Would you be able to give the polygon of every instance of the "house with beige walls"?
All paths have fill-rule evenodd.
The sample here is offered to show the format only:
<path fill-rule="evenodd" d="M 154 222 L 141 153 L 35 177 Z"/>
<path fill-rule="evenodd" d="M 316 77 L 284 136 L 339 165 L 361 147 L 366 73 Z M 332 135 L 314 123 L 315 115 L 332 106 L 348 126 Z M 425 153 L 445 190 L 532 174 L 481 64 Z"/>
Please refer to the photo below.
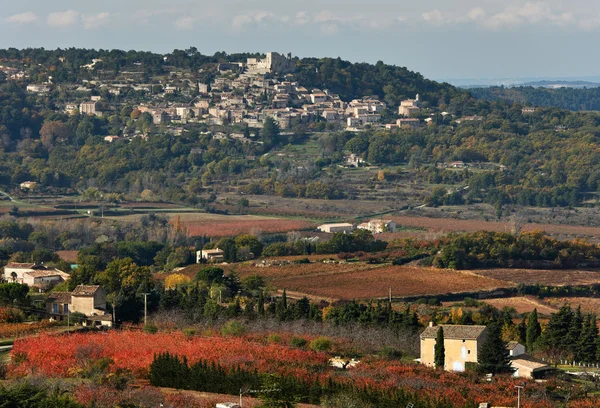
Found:
<path fill-rule="evenodd" d="M 478 363 L 478 354 L 487 336 L 487 331 L 486 326 L 478 325 L 442 325 L 436 326 L 432 323 L 420 334 L 420 363 L 431 367 L 435 366 L 434 359 L 435 353 L 434 349 L 439 328 L 443 328 L 444 336 L 445 358 L 444 370 L 461 372 L 465 371 L 467 363 Z"/>

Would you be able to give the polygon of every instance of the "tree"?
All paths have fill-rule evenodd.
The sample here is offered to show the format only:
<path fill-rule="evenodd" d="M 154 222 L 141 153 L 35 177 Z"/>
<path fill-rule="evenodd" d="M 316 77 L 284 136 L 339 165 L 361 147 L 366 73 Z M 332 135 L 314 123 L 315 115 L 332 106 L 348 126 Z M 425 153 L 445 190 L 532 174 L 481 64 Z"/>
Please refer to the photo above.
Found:
<path fill-rule="evenodd" d="M 230 238 L 224 238 L 217 242 L 216 247 L 222 250 L 224 253 L 223 255 L 226 262 L 237 262 L 237 248 L 234 239 Z"/>
<path fill-rule="evenodd" d="M 434 363 L 436 368 L 444 369 L 445 365 L 445 355 L 444 334 L 443 327 L 440 326 L 437 333 L 435 346 L 434 347 Z"/>
<path fill-rule="evenodd" d="M 534 351 L 535 345 L 539 338 L 541 334 L 541 326 L 538 320 L 537 309 L 534 309 L 528 316 L 527 326 L 526 331 L 526 347 L 528 352 Z"/>
<path fill-rule="evenodd" d="M 265 151 L 270 150 L 274 145 L 278 144 L 280 136 L 280 131 L 279 126 L 273 118 L 269 117 L 265 119 L 263 127 L 261 133 L 261 138 Z"/>
<path fill-rule="evenodd" d="M 235 244 L 238 249 L 244 247 L 248 247 L 255 257 L 259 257 L 262 253 L 263 248 L 263 244 L 254 236 L 249 234 L 242 234 L 235 238 Z"/>
<path fill-rule="evenodd" d="M 59 121 L 45 121 L 40 131 L 40 137 L 43 144 L 49 151 L 54 147 L 56 143 L 62 143 L 68 141 L 71 137 L 71 131 L 68 126 L 64 123 Z"/>
<path fill-rule="evenodd" d="M 511 365 L 509 354 L 509 352 L 506 348 L 507 344 L 502 339 L 501 326 L 497 323 L 492 323 L 487 328 L 487 336 L 482 345 L 480 353 L 478 355 L 478 361 L 479 365 L 478 370 L 483 373 L 501 374 L 502 373 L 511 373 L 514 371 Z"/>
<path fill-rule="evenodd" d="M 598 341 L 598 330 L 596 320 L 596 315 L 588 314 L 585 319 L 581 332 L 581 335 L 577 344 L 577 350 L 576 357 L 577 361 L 588 362 L 594 362 L 596 358 L 596 353 Z"/>
<path fill-rule="evenodd" d="M 563 355 L 569 350 L 568 337 L 569 330 L 573 317 L 573 313 L 569 305 L 565 304 L 560 308 L 558 312 L 551 315 L 550 319 L 542 338 L 544 348 L 551 353 Z"/>

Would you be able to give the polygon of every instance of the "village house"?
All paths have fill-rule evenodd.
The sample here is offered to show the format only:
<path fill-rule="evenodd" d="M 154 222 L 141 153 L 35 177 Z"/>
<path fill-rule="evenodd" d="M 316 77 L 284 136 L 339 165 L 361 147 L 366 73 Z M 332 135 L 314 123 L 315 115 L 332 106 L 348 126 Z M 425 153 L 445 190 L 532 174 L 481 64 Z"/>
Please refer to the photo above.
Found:
<path fill-rule="evenodd" d="M 211 262 L 224 262 L 224 251 L 218 248 L 213 249 L 204 249 L 196 252 L 196 263 Z"/>
<path fill-rule="evenodd" d="M 361 229 L 365 229 L 370 231 L 375 234 L 386 232 L 395 232 L 396 228 L 396 223 L 391 220 L 373 219 L 366 223 L 359 224 L 357 228 Z"/>
<path fill-rule="evenodd" d="M 525 346 L 515 341 L 507 342 L 507 346 L 506 348 L 509 353 L 512 368 L 514 369 L 513 376 L 517 377 L 533 379 L 534 378 L 538 378 L 546 373 L 551 368 L 546 362 L 532 357 L 526 354 Z"/>
<path fill-rule="evenodd" d="M 10 262 L 4 268 L 4 278 L 6 281 L 24 284 L 42 289 L 49 287 L 69 279 L 70 275 L 55 268 L 49 268 L 42 264 L 32 263 L 20 263 Z"/>
<path fill-rule="evenodd" d="M 37 188 L 38 187 L 38 183 L 36 182 L 30 181 L 27 181 L 20 183 L 20 186 L 21 190 L 33 190 Z"/>
<path fill-rule="evenodd" d="M 439 328 L 443 328 L 444 336 L 445 358 L 444 370 L 461 372 L 465 371 L 467 363 L 472 363 L 474 364 L 478 362 L 478 354 L 487 335 L 487 331 L 486 326 L 476 325 L 446 325 L 434 326 L 432 322 L 420 335 L 420 363 L 430 367 L 435 367 L 435 353 L 434 349 Z"/>
<path fill-rule="evenodd" d="M 86 316 L 87 320 L 86 324 L 112 326 L 112 317 L 106 313 L 106 291 L 101 287 L 97 285 L 79 285 L 71 292 L 57 292 L 51 293 L 46 302 L 46 312 L 53 320 L 65 320 L 69 314 L 76 313 L 80 313 Z"/>
<path fill-rule="evenodd" d="M 101 116 L 102 116 L 102 113 L 98 110 L 98 106 L 97 101 L 89 100 L 91 101 L 86 101 L 81 103 L 79 107 L 80 114 L 84 115 Z"/>
<path fill-rule="evenodd" d="M 352 232 L 355 228 L 353 224 L 347 223 L 337 223 L 333 224 L 324 224 L 317 227 L 318 230 L 322 232 L 329 233 L 343 232 L 344 233 Z"/>
<path fill-rule="evenodd" d="M 109 135 L 104 138 L 105 141 L 111 143 L 119 140 L 120 138 L 119 136 L 113 135 Z"/>
<path fill-rule="evenodd" d="M 411 99 L 402 101 L 399 108 L 399 115 L 407 118 L 415 115 L 419 114 L 421 109 L 420 106 L 420 96 L 417 94 L 414 100 Z"/>
<path fill-rule="evenodd" d="M 421 124 L 420 120 L 416 118 L 402 118 L 397 120 L 397 126 L 402 128 L 417 129 Z"/>

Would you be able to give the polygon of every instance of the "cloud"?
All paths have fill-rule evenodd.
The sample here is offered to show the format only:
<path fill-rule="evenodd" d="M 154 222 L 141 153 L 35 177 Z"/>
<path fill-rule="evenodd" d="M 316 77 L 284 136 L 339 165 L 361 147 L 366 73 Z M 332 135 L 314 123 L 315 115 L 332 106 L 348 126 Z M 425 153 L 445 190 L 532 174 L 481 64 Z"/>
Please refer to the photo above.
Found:
<path fill-rule="evenodd" d="M 38 20 L 38 19 L 37 15 L 33 12 L 31 11 L 30 11 L 18 14 L 5 18 L 6 22 L 16 24 L 25 24 L 34 22 Z"/>
<path fill-rule="evenodd" d="M 525 24 L 531 24 L 548 23 L 560 26 L 565 26 L 576 22 L 575 16 L 570 12 L 553 11 L 548 5 L 540 2 L 528 2 L 520 7 L 510 6 L 481 23 L 488 28 L 495 29 Z"/>
<path fill-rule="evenodd" d="M 271 12 L 265 11 L 253 11 L 246 14 L 241 14 L 234 16 L 231 23 L 234 29 L 239 30 L 243 29 L 249 25 L 260 25 L 270 21 L 284 22 L 288 19 L 284 16 L 280 17 Z"/>
<path fill-rule="evenodd" d="M 486 12 L 480 7 L 476 7 L 468 12 L 467 15 L 468 18 L 474 21 L 480 20 L 486 17 Z"/>
<path fill-rule="evenodd" d="M 68 27 L 78 23 L 81 16 L 79 12 L 72 10 L 68 10 L 63 12 L 54 12 L 49 14 L 47 19 L 48 25 L 55 27 Z"/>
<path fill-rule="evenodd" d="M 81 18 L 83 25 L 84 29 L 95 29 L 99 28 L 108 24 L 111 16 L 111 14 L 107 12 L 103 12 L 93 15 L 82 15 Z"/>
<path fill-rule="evenodd" d="M 305 11 L 301 11 L 297 13 L 296 13 L 295 17 L 294 22 L 297 25 L 305 25 L 309 23 L 310 19 L 307 12 Z"/>
<path fill-rule="evenodd" d="M 189 30 L 193 28 L 195 23 L 196 19 L 188 16 L 189 17 L 184 17 L 177 19 L 174 23 L 176 29 L 183 30 Z"/>
<path fill-rule="evenodd" d="M 431 23 L 438 24 L 442 24 L 447 22 L 449 16 L 445 13 L 442 13 L 440 10 L 436 9 L 431 11 L 423 13 L 422 12 L 421 18 L 425 21 Z"/>

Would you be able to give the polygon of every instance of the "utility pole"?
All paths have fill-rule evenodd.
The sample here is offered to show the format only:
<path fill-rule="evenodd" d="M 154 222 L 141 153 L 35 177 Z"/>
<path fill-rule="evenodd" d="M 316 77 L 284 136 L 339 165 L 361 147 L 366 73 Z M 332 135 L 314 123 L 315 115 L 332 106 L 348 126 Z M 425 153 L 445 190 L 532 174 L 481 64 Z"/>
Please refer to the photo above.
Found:
<path fill-rule="evenodd" d="M 144 293 L 144 326 L 148 325 L 147 324 L 147 295 L 149 295 L 149 293 Z"/>
<path fill-rule="evenodd" d="M 392 288 L 390 285 L 389 290 L 389 302 L 391 305 L 392 301 Z"/>
<path fill-rule="evenodd" d="M 521 396 L 520 398 L 521 390 L 524 388 L 525 384 L 524 382 L 523 385 L 514 387 L 518 389 L 518 395 L 517 408 L 520 408 L 521 404 L 520 406 Z"/>

